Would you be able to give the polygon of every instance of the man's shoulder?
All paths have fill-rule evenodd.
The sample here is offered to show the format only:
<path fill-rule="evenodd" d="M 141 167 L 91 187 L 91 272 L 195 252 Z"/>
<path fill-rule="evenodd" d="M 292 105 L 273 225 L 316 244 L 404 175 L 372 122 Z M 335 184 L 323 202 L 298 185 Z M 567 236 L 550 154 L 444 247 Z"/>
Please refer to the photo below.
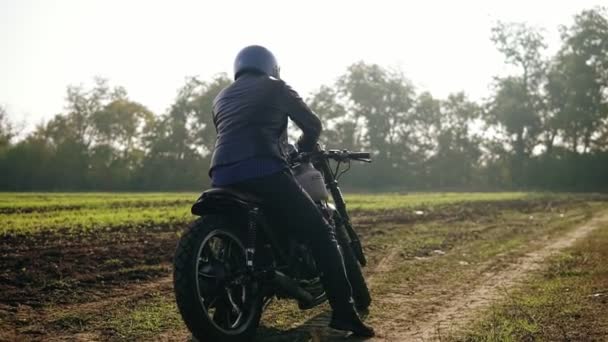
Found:
<path fill-rule="evenodd" d="M 286 86 L 286 83 L 282 80 L 271 76 L 265 75 L 261 75 L 256 77 L 257 81 L 269 87 L 276 88 L 281 88 Z"/>
<path fill-rule="evenodd" d="M 223 98 L 225 94 L 234 84 L 234 83 L 231 84 L 223 88 L 214 98 L 212 104 L 214 108 L 216 104 L 221 98 Z"/>

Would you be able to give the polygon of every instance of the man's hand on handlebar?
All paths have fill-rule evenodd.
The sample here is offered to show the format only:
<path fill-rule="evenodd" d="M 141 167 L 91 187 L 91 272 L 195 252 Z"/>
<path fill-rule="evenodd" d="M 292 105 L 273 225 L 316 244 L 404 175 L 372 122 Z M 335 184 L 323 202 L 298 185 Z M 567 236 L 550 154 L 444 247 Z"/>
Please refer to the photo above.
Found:
<path fill-rule="evenodd" d="M 317 144 L 312 152 L 299 152 L 294 148 L 289 150 L 289 157 L 291 162 L 294 163 L 317 160 L 320 159 L 331 159 L 340 162 L 345 162 L 353 160 L 370 163 L 371 161 L 371 154 L 368 152 L 352 152 L 345 150 L 323 150 L 319 144 Z"/>

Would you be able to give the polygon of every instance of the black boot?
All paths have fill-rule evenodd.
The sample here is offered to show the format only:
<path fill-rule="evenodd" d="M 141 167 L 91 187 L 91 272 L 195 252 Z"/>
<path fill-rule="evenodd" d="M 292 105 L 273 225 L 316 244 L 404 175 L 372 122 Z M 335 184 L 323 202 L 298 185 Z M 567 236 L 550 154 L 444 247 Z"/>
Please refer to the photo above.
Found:
<path fill-rule="evenodd" d="M 371 337 L 375 336 L 375 332 L 373 328 L 363 323 L 358 315 L 353 309 L 350 313 L 339 313 L 333 312 L 331 321 L 328 326 L 337 330 L 348 331 L 352 332 L 354 336 L 363 337 Z"/>
<path fill-rule="evenodd" d="M 364 337 L 371 337 L 375 335 L 374 329 L 364 324 L 357 313 L 352 295 L 352 290 L 347 277 L 342 256 L 333 232 L 328 226 L 326 232 L 325 239 L 318 238 L 312 245 L 313 255 L 318 266 L 322 270 L 321 280 L 327 295 L 327 298 L 333 311 L 331 321 L 329 326 L 334 329 L 346 331 L 351 331 L 355 336 Z"/>
<path fill-rule="evenodd" d="M 325 288 L 329 302 L 332 308 L 332 318 L 328 326 L 334 329 L 352 332 L 354 336 L 363 337 L 371 337 L 376 336 L 373 328 L 363 323 L 355 308 L 355 304 L 352 295 L 352 291 L 345 272 L 342 258 L 336 245 L 335 251 L 338 251 L 335 260 L 339 261 L 333 263 L 335 269 L 324 274 L 321 278 Z M 324 267 L 328 267 L 331 262 L 326 262 Z"/>

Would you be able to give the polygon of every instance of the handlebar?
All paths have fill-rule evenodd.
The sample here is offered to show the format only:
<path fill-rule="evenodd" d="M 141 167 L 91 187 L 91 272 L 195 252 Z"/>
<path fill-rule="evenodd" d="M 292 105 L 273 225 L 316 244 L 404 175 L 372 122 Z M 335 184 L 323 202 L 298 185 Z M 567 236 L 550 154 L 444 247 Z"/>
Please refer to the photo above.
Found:
<path fill-rule="evenodd" d="M 291 158 L 291 163 L 296 163 L 306 161 L 312 161 L 316 159 L 331 159 L 339 162 L 343 162 L 351 160 L 354 160 L 371 163 L 371 154 L 368 152 L 352 152 L 345 150 L 318 150 L 311 152 L 303 152 L 298 154 Z"/>
<path fill-rule="evenodd" d="M 368 152 L 349 152 L 349 157 L 352 159 L 369 159 L 371 158 L 371 154 Z"/>

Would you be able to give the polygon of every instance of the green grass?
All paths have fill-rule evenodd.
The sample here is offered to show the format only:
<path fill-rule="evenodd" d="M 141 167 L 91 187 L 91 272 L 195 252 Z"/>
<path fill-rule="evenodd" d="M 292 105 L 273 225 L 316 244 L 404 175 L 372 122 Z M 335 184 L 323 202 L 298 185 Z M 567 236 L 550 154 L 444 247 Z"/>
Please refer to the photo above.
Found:
<path fill-rule="evenodd" d="M 154 226 L 186 222 L 191 219 L 189 208 L 199 195 L 195 193 L 0 193 L 0 235 L 19 233 L 29 233 L 61 229 L 76 231 L 118 227 Z"/>
<path fill-rule="evenodd" d="M 0 214 L 0 235 L 12 233 L 28 233 L 60 229 L 76 231 L 85 231 L 91 229 L 101 229 L 117 227 L 150 227 L 187 222 L 192 219 L 188 206 L 165 206 L 145 208 L 123 206 L 119 208 L 109 208 L 105 207 L 76 210 L 68 210 L 37 212 L 22 214 Z"/>
<path fill-rule="evenodd" d="M 152 298 L 139 303 L 134 307 L 124 306 L 113 312 L 106 322 L 107 324 L 105 328 L 109 330 L 110 335 L 113 335 L 114 339 L 124 341 L 132 341 L 137 340 L 141 341 L 148 340 L 153 337 L 157 337 L 159 333 L 171 329 L 175 329 L 182 326 L 182 322 L 172 297 L 164 296 L 160 294 L 155 294 Z"/>
<path fill-rule="evenodd" d="M 104 193 L 86 192 L 84 193 L 0 193 L 0 213 L 74 209 L 95 208 L 108 208 L 126 206 L 145 206 L 187 204 L 193 202 L 199 194 L 197 193 Z"/>
<path fill-rule="evenodd" d="M 392 193 L 368 195 L 369 194 L 361 194 L 347 195 L 346 198 L 348 206 L 351 210 L 368 210 L 372 211 L 379 210 L 387 210 L 426 207 L 467 202 L 506 201 L 530 199 L 537 199 L 547 195 L 541 193 L 519 192 L 503 192 L 481 193 L 470 192 L 466 193 L 412 193 L 404 194 Z"/>
<path fill-rule="evenodd" d="M 542 237 L 555 236 L 587 219 L 592 209 L 588 207 L 582 206 L 568 210 L 565 214 L 536 212 L 534 221 L 530 220 L 528 214 L 510 210 L 502 210 L 497 216 L 490 218 L 459 221 L 447 225 L 437 222 L 414 224 L 411 228 L 392 231 L 379 241 L 373 241 L 369 243 L 385 245 L 387 249 L 397 248 L 400 255 L 398 266 L 386 274 L 380 275 L 382 282 L 375 289 L 379 294 L 405 284 L 411 279 L 416 281 L 418 275 L 426 273 L 433 279 L 432 283 L 457 284 L 464 275 L 464 270 L 494 259 L 498 254 L 503 256 L 496 262 L 500 263 L 534 249 L 536 244 Z M 444 252 L 446 257 L 432 258 L 437 250 Z M 487 267 L 494 267 L 491 263 Z"/>
<path fill-rule="evenodd" d="M 104 340 L 117 341 L 148 341 L 158 336 L 162 332 L 181 329 L 183 325 L 172 296 L 167 296 L 162 293 L 158 292 L 145 295 L 134 302 L 118 303 L 109 310 L 103 310 L 99 312 L 63 312 L 58 314 L 50 323 L 53 329 L 59 330 L 65 333 L 72 334 L 89 331 L 93 328 L 103 331 Z"/>
<path fill-rule="evenodd" d="M 455 333 L 446 340 L 457 341 L 603 341 L 608 337 L 608 317 L 606 310 L 608 299 L 608 225 L 605 223 L 588 237 L 573 247 L 551 259 L 547 269 L 529 279 L 526 284 L 506 294 L 506 299 L 495 304 L 484 314 L 482 319 L 460 333 Z"/>
<path fill-rule="evenodd" d="M 0 193 L 0 235 L 19 233 L 29 233 L 60 229 L 79 231 L 117 227 L 151 227 L 160 225 L 185 223 L 191 221 L 190 206 L 197 197 L 197 193 Z M 436 206 L 466 202 L 521 200 L 539 198 L 547 195 L 519 192 L 503 192 L 501 193 L 427 193 L 367 195 L 355 194 L 346 196 L 347 206 L 354 211 L 361 210 L 366 211 L 427 208 L 431 206 Z"/>

